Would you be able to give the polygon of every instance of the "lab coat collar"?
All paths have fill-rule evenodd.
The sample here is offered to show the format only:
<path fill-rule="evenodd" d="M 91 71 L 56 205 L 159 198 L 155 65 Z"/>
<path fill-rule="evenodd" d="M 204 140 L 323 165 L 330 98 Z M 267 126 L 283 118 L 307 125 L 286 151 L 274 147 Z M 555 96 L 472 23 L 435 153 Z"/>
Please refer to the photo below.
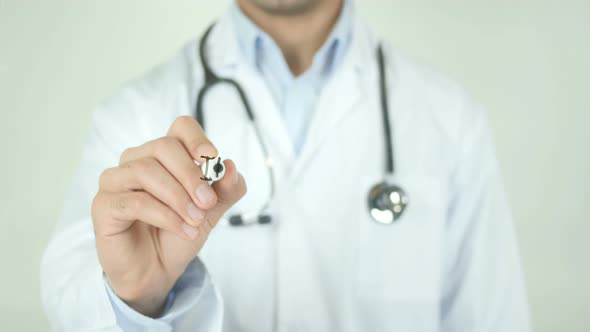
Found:
<path fill-rule="evenodd" d="M 217 72 L 225 69 L 225 67 L 232 67 L 238 64 L 243 59 L 240 59 L 241 55 L 239 48 L 238 41 L 231 18 L 231 14 L 229 11 L 219 19 L 219 21 L 214 23 L 215 25 L 211 33 L 206 46 L 206 53 L 213 69 Z"/>

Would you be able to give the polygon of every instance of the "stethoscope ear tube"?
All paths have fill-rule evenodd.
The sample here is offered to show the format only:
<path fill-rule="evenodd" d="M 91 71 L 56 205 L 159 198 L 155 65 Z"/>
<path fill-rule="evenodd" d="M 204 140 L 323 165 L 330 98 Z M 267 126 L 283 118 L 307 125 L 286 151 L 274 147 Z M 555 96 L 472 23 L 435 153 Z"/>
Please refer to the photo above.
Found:
<path fill-rule="evenodd" d="M 236 226 L 240 226 L 252 224 L 267 224 L 271 223 L 272 219 L 270 215 L 260 213 L 267 209 L 274 195 L 275 189 L 275 177 L 274 170 L 270 161 L 269 151 L 264 141 L 248 99 L 244 91 L 239 83 L 232 79 L 217 76 L 210 66 L 206 52 L 206 46 L 208 38 L 215 24 L 212 24 L 204 33 L 199 44 L 199 54 L 204 77 L 204 83 L 198 93 L 196 104 L 195 117 L 203 129 L 205 129 L 205 120 L 203 110 L 204 101 L 206 94 L 211 88 L 217 84 L 227 84 L 233 87 L 238 94 L 247 116 L 252 125 L 259 143 L 268 173 L 270 184 L 270 189 L 268 198 L 260 209 L 253 213 L 245 213 L 237 215 L 232 215 L 228 220 L 230 225 Z"/>
<path fill-rule="evenodd" d="M 269 224 L 272 220 L 271 215 L 262 213 L 266 210 L 274 196 L 275 188 L 275 177 L 273 168 L 271 164 L 269 154 L 247 97 L 239 83 L 232 79 L 218 77 L 207 62 L 206 43 L 214 25 L 213 23 L 205 32 L 199 44 L 199 54 L 204 77 L 204 83 L 197 95 L 196 108 L 196 119 L 205 129 L 205 121 L 203 111 L 204 98 L 209 89 L 216 84 L 228 84 L 234 87 L 238 93 L 250 121 L 255 131 L 268 171 L 270 183 L 270 189 L 269 196 L 262 207 L 255 213 L 231 215 L 228 220 L 230 225 L 237 226 L 256 224 Z M 406 192 L 399 186 L 384 181 L 373 186 L 368 194 L 368 205 L 369 213 L 377 223 L 389 224 L 399 219 L 405 210 L 408 201 Z M 393 175 L 395 169 L 392 132 L 389 110 L 384 52 L 380 43 L 377 48 L 377 60 L 379 75 L 379 91 L 383 125 L 386 160 L 385 170 L 386 178 Z"/>
<path fill-rule="evenodd" d="M 388 100 L 387 85 L 387 79 L 385 71 L 385 63 L 383 49 L 380 43 L 377 48 L 377 59 L 379 74 L 379 83 L 380 99 L 384 137 L 386 161 L 386 174 L 393 175 L 395 170 L 394 165 L 394 157 L 392 133 L 392 126 L 390 122 L 390 116 Z"/>

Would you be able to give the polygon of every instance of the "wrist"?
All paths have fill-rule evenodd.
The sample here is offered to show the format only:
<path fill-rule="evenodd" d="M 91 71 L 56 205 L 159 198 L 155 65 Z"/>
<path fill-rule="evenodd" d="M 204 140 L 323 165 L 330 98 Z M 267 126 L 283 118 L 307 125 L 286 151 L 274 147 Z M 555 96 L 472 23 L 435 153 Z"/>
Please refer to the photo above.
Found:
<path fill-rule="evenodd" d="M 133 299 L 127 299 L 121 298 L 129 307 L 145 316 L 152 318 L 156 318 L 160 317 L 165 306 L 168 296 L 167 292 L 166 294 L 161 294 L 153 295 L 145 297 Z"/>
<path fill-rule="evenodd" d="M 126 285 L 122 285 L 116 282 L 112 282 L 105 274 L 105 277 L 115 295 L 128 306 L 138 313 L 151 318 L 158 318 L 161 314 L 165 306 L 170 291 L 173 286 L 165 287 L 160 286 L 165 283 L 160 283 L 159 287 L 152 286 L 144 286 L 137 282 L 133 282 Z"/>

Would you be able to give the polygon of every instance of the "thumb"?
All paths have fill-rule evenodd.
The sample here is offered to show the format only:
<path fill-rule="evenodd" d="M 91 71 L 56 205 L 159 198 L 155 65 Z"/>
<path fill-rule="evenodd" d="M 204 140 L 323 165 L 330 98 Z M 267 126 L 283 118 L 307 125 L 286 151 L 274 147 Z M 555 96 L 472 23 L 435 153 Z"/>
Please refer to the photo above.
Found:
<path fill-rule="evenodd" d="M 231 160 L 228 159 L 224 161 L 226 172 L 223 178 L 212 185 L 217 194 L 218 200 L 216 206 L 207 212 L 207 222 L 203 223 L 203 227 L 207 227 L 206 232 L 209 233 L 213 227 L 215 227 L 224 213 L 242 198 L 247 193 L 247 188 L 245 180 L 241 174 L 237 170 L 235 163 Z"/>

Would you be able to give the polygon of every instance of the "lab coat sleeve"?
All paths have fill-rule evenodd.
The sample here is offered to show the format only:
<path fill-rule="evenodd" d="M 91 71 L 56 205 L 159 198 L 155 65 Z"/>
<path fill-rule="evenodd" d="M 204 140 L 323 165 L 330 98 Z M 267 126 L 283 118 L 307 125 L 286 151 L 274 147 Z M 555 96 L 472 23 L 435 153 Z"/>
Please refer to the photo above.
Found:
<path fill-rule="evenodd" d="M 145 316 L 132 309 L 117 296 L 104 278 L 106 289 L 116 317 L 117 324 L 126 332 L 139 332 L 147 330 L 166 331 L 193 331 L 197 326 L 199 331 L 220 331 L 220 322 L 209 317 L 220 317 L 222 310 L 216 289 L 210 285 L 210 280 L 201 261 L 197 257 L 188 267 L 184 274 L 179 279 L 171 292 L 160 318 L 154 319 Z"/>
<path fill-rule="evenodd" d="M 82 161 L 74 177 L 73 184 L 65 199 L 65 203 L 55 231 L 42 258 L 41 267 L 41 295 L 44 308 L 54 331 L 121 331 L 120 325 L 131 326 L 131 331 L 153 329 L 157 331 L 220 331 L 222 318 L 222 300 L 212 283 L 204 266 L 197 257 L 188 267 L 175 286 L 174 298 L 165 314 L 158 319 L 147 318 L 130 309 L 112 293 L 110 297 L 96 251 L 94 234 L 90 211 L 93 198 L 97 191 L 99 175 L 104 169 L 117 165 L 120 154 L 125 148 L 138 145 L 153 138 L 146 128 L 146 114 L 154 105 L 144 103 L 147 97 L 136 88 L 128 88 L 115 98 L 101 106 L 94 114 L 89 139 L 83 148 Z"/>
<path fill-rule="evenodd" d="M 490 131 L 482 110 L 465 102 L 464 111 L 460 117 L 458 135 L 458 158 L 451 177 L 451 185 L 453 189 L 445 235 L 445 261 L 443 265 L 443 290 L 441 306 L 441 319 L 442 331 L 515 332 L 524 332 L 531 331 L 527 300 L 518 250 L 511 215 L 502 184 L 498 163 L 496 159 Z"/>

